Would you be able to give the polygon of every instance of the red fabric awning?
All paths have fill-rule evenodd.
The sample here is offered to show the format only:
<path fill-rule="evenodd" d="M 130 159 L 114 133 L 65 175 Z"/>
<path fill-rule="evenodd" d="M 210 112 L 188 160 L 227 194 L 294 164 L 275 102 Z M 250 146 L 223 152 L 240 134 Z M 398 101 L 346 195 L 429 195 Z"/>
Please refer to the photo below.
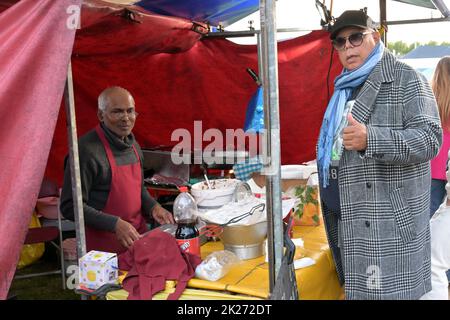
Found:
<path fill-rule="evenodd" d="M 83 134 L 97 123 L 97 96 L 107 86 L 120 85 L 130 90 L 135 97 L 140 114 L 134 132 L 143 147 L 168 146 L 177 144 L 171 140 L 171 133 L 178 128 L 185 128 L 192 132 L 194 120 L 203 121 L 203 132 L 209 128 L 217 128 L 221 130 L 242 128 L 247 104 L 257 86 L 244 70 L 249 67 L 257 70 L 256 46 L 238 45 L 223 39 L 210 39 L 200 40 L 201 35 L 191 30 L 192 23 L 186 19 L 151 14 L 133 6 L 123 6 L 108 4 L 99 0 L 91 0 L 83 4 L 81 29 L 77 31 L 72 58 L 79 134 Z M 330 63 L 331 48 L 327 32 L 317 31 L 306 36 L 279 43 L 279 79 L 282 164 L 295 164 L 315 158 L 315 144 L 327 101 L 327 74 Z M 67 136 L 65 126 L 65 114 L 61 112 L 59 118 L 47 169 L 47 176 L 61 183 L 62 179 L 63 158 L 67 152 Z M 330 92 L 332 92 L 332 81 L 342 68 L 335 55 L 330 71 Z M 15 0 L 0 0 L 3 3 Z"/>
<path fill-rule="evenodd" d="M 142 147 L 173 146 L 176 142 L 171 141 L 171 133 L 178 128 L 186 128 L 193 134 L 194 121 L 201 119 L 204 131 L 210 128 L 219 128 L 225 136 L 225 130 L 242 128 L 244 124 L 246 107 L 252 95 L 256 89 L 256 85 L 245 70 L 250 67 L 257 71 L 257 59 L 256 46 L 248 46 L 238 45 L 223 39 L 206 39 L 197 42 L 190 50 L 175 54 L 156 54 L 146 51 L 135 51 L 132 47 L 118 55 L 105 55 L 73 56 L 73 63 L 78 132 L 81 135 L 93 127 L 97 122 L 97 97 L 104 88 L 114 85 L 119 85 L 129 89 L 135 98 L 137 110 L 140 114 L 133 131 Z M 327 104 L 327 74 L 330 63 L 331 47 L 327 33 L 319 31 L 306 36 L 279 43 L 279 78 L 282 164 L 295 164 L 315 159 L 315 146 L 324 111 Z M 65 115 L 61 112 L 53 143 L 47 175 L 61 183 L 63 158 L 67 151 Z M 330 79 L 330 93 L 332 93 L 332 81 L 341 69 L 338 59 L 334 56 Z M 81 43 L 88 40 L 85 36 L 78 42 L 78 36 L 74 47 L 83 49 Z M 96 38 L 92 33 L 92 42 Z"/>
<path fill-rule="evenodd" d="M 79 5 L 81 0 L 40 0 L 23 0 L 0 14 L 0 86 L 0 118 L 2 122 L 0 129 L 1 140 L 0 149 L 0 162 L 2 167 L 0 174 L 0 299 L 5 299 L 19 258 L 20 251 L 26 235 L 44 173 L 63 92 L 69 59 L 74 39 L 75 30 L 69 29 L 67 23 L 70 16 L 66 11 L 70 5 Z"/>

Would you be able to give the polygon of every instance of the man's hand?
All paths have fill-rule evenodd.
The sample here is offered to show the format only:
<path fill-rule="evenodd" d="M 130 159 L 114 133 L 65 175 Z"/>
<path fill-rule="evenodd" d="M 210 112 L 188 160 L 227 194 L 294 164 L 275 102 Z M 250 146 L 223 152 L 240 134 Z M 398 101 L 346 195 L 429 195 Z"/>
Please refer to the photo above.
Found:
<path fill-rule="evenodd" d="M 343 131 L 343 143 L 344 147 L 348 150 L 352 150 L 361 151 L 366 150 L 367 146 L 367 129 L 365 125 L 358 122 L 352 117 L 351 113 L 349 113 L 347 119 L 348 117 L 348 125 Z"/>
<path fill-rule="evenodd" d="M 128 249 L 132 245 L 134 241 L 139 239 L 140 235 L 135 228 L 131 224 L 126 221 L 119 218 L 117 221 L 115 229 L 116 236 L 118 240 L 124 247 Z"/>
<path fill-rule="evenodd" d="M 160 205 L 156 204 L 153 209 L 151 213 L 155 221 L 162 225 L 165 224 L 174 224 L 175 222 L 173 217 L 171 213 L 162 207 Z"/>

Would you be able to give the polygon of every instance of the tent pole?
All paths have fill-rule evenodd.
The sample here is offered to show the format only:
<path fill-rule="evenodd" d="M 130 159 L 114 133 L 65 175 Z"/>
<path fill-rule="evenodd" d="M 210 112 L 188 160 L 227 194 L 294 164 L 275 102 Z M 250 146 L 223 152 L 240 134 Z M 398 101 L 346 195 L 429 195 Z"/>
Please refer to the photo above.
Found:
<path fill-rule="evenodd" d="M 261 28 L 261 45 L 263 74 L 264 100 L 265 124 L 266 130 L 265 135 L 266 139 L 266 155 L 263 173 L 266 177 L 266 201 L 268 225 L 268 245 L 269 267 L 269 284 L 271 294 L 275 286 L 275 281 L 280 270 L 283 252 L 283 227 L 281 201 L 280 156 L 280 127 L 279 110 L 278 87 L 278 61 L 276 31 L 276 5 L 275 0 L 260 0 Z"/>
<path fill-rule="evenodd" d="M 258 75 L 262 84 L 263 84 L 265 76 L 264 75 L 263 58 L 263 54 L 261 44 L 261 35 L 259 32 L 257 35 L 256 33 L 257 43 L 257 48 L 258 66 Z M 265 113 L 265 118 L 267 118 L 266 115 Z"/>
<path fill-rule="evenodd" d="M 65 100 L 66 120 L 68 133 L 69 155 L 69 161 L 70 167 L 73 202 L 75 220 L 77 244 L 77 253 L 79 258 L 86 254 L 85 228 L 82 197 L 79 159 L 75 110 L 72 71 L 71 63 L 69 62 L 65 89 L 64 94 Z"/>
<path fill-rule="evenodd" d="M 450 21 L 450 17 L 442 17 L 444 18 L 440 18 L 420 19 L 403 20 L 393 21 L 387 21 L 386 24 L 389 25 L 398 25 L 415 24 L 422 23 L 441 22 L 448 22 Z"/>
<path fill-rule="evenodd" d="M 381 26 L 383 26 L 385 30 L 384 30 L 382 38 L 383 43 L 387 46 L 388 45 L 387 40 L 387 23 L 386 25 L 387 17 L 387 9 L 386 0 L 379 0 L 380 12 L 380 22 Z"/>
<path fill-rule="evenodd" d="M 204 35 L 202 39 L 215 38 L 229 38 L 248 37 L 252 37 L 256 35 L 258 35 L 262 32 L 259 30 L 246 30 L 242 31 L 230 31 L 214 32 L 210 32 Z M 323 29 L 314 29 L 292 28 L 280 28 L 282 29 L 277 29 L 276 33 L 284 33 L 309 32 L 317 30 L 318 31 Z"/>

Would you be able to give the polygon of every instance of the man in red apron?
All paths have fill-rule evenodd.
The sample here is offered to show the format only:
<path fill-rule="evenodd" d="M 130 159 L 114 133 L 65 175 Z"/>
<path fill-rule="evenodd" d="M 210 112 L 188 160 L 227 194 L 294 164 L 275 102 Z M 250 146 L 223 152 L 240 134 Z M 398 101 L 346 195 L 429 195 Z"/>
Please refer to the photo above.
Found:
<path fill-rule="evenodd" d="M 132 133 L 137 114 L 133 97 L 128 91 L 120 87 L 111 87 L 103 91 L 99 96 L 98 115 L 100 124 L 79 139 L 80 170 L 84 213 L 85 217 L 87 250 L 94 250 L 119 253 L 123 252 L 133 244 L 147 228 L 144 216 L 147 216 L 160 224 L 174 223 L 172 214 L 160 206 L 148 193 L 143 183 L 142 152 Z M 69 166 L 66 165 L 60 208 L 63 215 L 66 219 L 74 220 L 71 182 Z"/>

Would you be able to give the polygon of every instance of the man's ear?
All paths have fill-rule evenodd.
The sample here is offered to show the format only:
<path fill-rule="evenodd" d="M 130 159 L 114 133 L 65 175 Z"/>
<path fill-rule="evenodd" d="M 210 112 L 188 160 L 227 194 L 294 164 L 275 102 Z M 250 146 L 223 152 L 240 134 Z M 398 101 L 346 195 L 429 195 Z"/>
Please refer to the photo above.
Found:
<path fill-rule="evenodd" d="M 380 41 L 381 37 L 381 36 L 378 30 L 375 30 L 372 35 L 373 35 L 373 37 L 375 41 L 375 43 L 378 43 Z"/>
<path fill-rule="evenodd" d="M 103 110 L 102 112 L 99 108 L 97 114 L 99 120 L 102 122 L 104 117 L 103 112 Z"/>

